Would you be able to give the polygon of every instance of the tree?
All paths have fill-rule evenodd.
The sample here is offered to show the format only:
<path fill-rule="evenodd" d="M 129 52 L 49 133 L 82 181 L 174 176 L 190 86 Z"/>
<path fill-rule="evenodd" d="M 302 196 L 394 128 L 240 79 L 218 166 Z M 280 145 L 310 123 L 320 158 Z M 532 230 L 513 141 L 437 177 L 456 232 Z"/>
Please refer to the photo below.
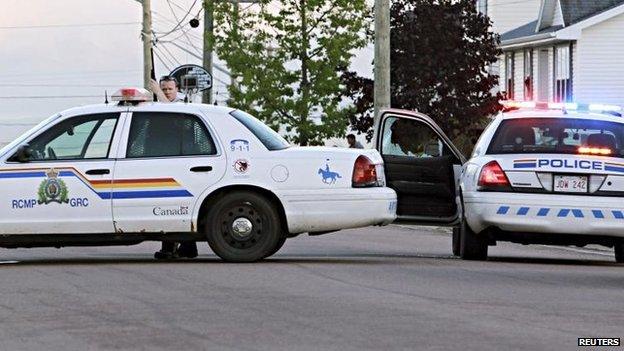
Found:
<path fill-rule="evenodd" d="M 493 94 L 492 90 L 498 82 L 498 77 L 487 70 L 500 54 L 498 36 L 490 31 L 491 22 L 487 17 L 476 11 L 474 0 L 395 0 L 391 8 L 391 97 L 392 107 L 417 110 L 430 116 L 441 126 L 448 135 L 460 144 L 467 143 L 465 132 L 482 124 L 484 119 L 500 110 L 500 94 Z M 358 77 L 351 72 L 345 72 L 342 77 L 350 96 L 355 96 L 356 115 L 351 116 L 352 129 L 372 135 L 369 130 L 372 126 L 372 80 Z"/>
<path fill-rule="evenodd" d="M 276 130 L 283 128 L 288 139 L 301 145 L 320 144 L 329 137 L 344 136 L 347 128 L 348 115 L 353 114 L 353 108 L 342 102 L 344 87 L 341 83 L 339 67 L 348 66 L 355 49 L 365 46 L 367 41 L 364 30 L 368 24 L 366 15 L 368 11 L 364 0 L 283 0 L 279 2 L 264 1 L 258 8 L 246 12 L 245 16 L 239 16 L 237 6 L 225 0 L 218 5 L 216 20 L 217 25 L 216 46 L 218 55 L 232 71 L 233 83 L 229 88 L 231 106 L 254 112 L 256 116 Z"/>

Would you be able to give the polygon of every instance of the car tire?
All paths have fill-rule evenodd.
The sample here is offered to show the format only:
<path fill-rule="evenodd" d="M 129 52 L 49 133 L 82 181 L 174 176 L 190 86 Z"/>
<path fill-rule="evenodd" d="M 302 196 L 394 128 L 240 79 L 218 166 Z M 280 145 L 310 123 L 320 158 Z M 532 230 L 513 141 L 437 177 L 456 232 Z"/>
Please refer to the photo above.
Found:
<path fill-rule="evenodd" d="M 228 262 L 254 262 L 262 259 L 275 252 L 281 242 L 282 234 L 279 215 L 274 205 L 267 199 L 257 193 L 240 191 L 228 194 L 218 199 L 211 207 L 207 215 L 206 227 L 207 239 L 209 245 L 216 255 Z"/>
<path fill-rule="evenodd" d="M 287 236 L 284 235 L 280 240 L 274 249 L 265 256 L 264 258 L 266 258 L 270 257 L 276 253 L 282 248 L 286 241 L 287 237 Z"/>
<path fill-rule="evenodd" d="M 461 250 L 461 241 L 460 243 L 461 237 L 461 227 L 453 227 L 452 238 L 452 252 L 454 256 L 460 256 Z"/>
<path fill-rule="evenodd" d="M 468 225 L 465 219 L 463 219 L 460 228 L 460 255 L 463 260 L 487 260 L 488 246 L 487 238 L 474 232 Z"/>
<path fill-rule="evenodd" d="M 624 263 L 624 243 L 616 243 L 614 247 L 615 259 L 616 262 L 619 263 Z"/>

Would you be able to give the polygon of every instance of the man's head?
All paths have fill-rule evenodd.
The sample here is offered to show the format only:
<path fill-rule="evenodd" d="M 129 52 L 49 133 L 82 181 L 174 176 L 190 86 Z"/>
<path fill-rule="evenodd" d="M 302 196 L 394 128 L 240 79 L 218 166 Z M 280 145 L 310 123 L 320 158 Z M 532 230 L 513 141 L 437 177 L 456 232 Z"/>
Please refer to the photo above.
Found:
<path fill-rule="evenodd" d="M 346 136 L 347 140 L 347 141 L 350 146 L 353 146 L 355 143 L 356 139 L 354 134 L 350 134 Z"/>
<path fill-rule="evenodd" d="M 177 97 L 178 89 L 179 86 L 177 81 L 175 77 L 169 76 L 164 76 L 159 80 L 161 90 L 162 90 L 166 98 L 170 101 L 174 101 Z"/>

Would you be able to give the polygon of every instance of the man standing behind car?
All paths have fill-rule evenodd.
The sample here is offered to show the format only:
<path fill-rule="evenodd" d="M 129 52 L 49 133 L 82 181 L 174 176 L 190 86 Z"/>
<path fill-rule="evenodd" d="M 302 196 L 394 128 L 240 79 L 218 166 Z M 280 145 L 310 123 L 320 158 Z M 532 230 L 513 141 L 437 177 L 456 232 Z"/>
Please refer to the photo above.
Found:
<path fill-rule="evenodd" d="M 152 79 L 150 83 L 150 87 L 153 93 L 157 95 L 158 102 L 184 102 L 184 96 L 179 93 L 179 84 L 176 78 L 172 76 L 162 76 L 158 83 Z"/>
<path fill-rule="evenodd" d="M 345 138 L 347 138 L 347 142 L 349 146 L 349 148 L 362 149 L 364 148 L 362 144 L 358 141 L 356 141 L 356 138 L 354 134 L 350 134 Z"/>
<path fill-rule="evenodd" d="M 175 77 L 169 76 L 162 76 L 158 84 L 153 78 L 150 83 L 150 87 L 152 91 L 157 97 L 159 102 L 167 102 L 172 103 L 184 101 L 184 96 L 179 93 L 179 85 Z M 196 242 L 191 241 L 179 243 L 167 241 L 163 241 L 162 246 L 160 251 L 155 252 L 154 257 L 157 259 L 170 259 L 182 257 L 190 258 L 194 258 L 198 255 Z"/>

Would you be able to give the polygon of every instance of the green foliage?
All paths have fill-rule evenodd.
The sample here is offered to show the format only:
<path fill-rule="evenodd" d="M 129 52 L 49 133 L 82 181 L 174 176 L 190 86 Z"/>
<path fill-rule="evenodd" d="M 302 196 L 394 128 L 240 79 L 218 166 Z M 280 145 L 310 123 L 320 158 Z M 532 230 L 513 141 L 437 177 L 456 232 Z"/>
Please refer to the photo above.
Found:
<path fill-rule="evenodd" d="M 476 11 L 474 0 L 395 0 L 391 8 L 391 97 L 392 107 L 414 110 L 427 114 L 437 122 L 451 138 L 463 144 L 464 151 L 470 149 L 470 141 L 476 141 L 474 136 L 469 134 L 480 129 L 488 116 L 503 108 L 498 102 L 501 98 L 500 94 L 491 94 L 498 81 L 498 77 L 488 71 L 488 66 L 496 61 L 501 52 L 498 47 L 499 37 L 490 31 L 491 21 Z M 355 102 L 356 113 L 350 117 L 353 129 L 372 136 L 373 80 L 358 77 L 351 72 L 344 72 L 343 80 Z"/>
<path fill-rule="evenodd" d="M 235 81 L 229 88 L 231 106 L 251 112 L 274 129 L 284 128 L 290 141 L 303 145 L 321 144 L 325 138 L 344 135 L 348 122 L 348 116 L 353 113 L 353 107 L 345 107 L 342 101 L 344 88 L 340 78 L 340 69 L 348 66 L 355 50 L 366 45 L 365 29 L 370 23 L 365 0 L 283 0 L 278 2 L 266 1 L 241 15 L 230 2 L 219 2 L 216 9 L 216 33 L 215 44 L 219 58 L 225 61 Z M 311 116 L 320 116 L 321 124 L 314 123 Z"/>

